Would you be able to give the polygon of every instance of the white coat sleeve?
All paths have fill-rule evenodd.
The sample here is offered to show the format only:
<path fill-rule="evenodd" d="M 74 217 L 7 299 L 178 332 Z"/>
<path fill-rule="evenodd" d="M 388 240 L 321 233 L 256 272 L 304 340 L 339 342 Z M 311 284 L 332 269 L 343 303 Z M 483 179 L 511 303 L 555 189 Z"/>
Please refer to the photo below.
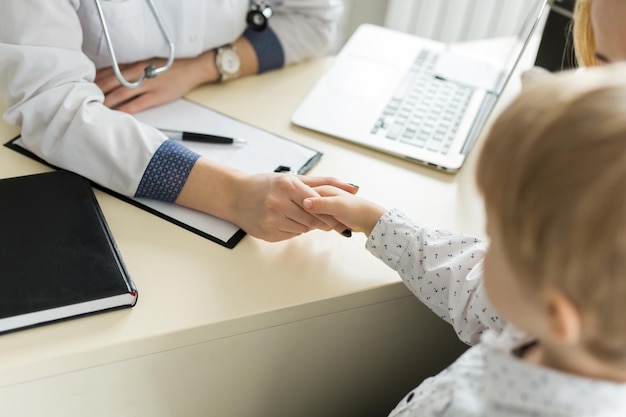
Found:
<path fill-rule="evenodd" d="M 249 29 L 245 31 L 244 36 L 250 40 L 257 54 L 259 62 L 259 73 L 272 69 L 300 62 L 320 56 L 332 45 L 336 37 L 338 24 L 343 10 L 343 2 L 339 0 L 277 0 L 271 2 L 273 13 L 266 30 L 259 32 Z"/>
<path fill-rule="evenodd" d="M 501 332 L 505 324 L 500 318 L 488 300 L 483 281 L 483 261 L 486 248 L 486 243 L 467 235 L 425 228 L 413 222 L 396 208 L 385 213 L 379 220 L 366 242 L 366 248 L 398 273 L 407 287 L 431 310 L 454 327 L 458 337 L 464 342 L 472 345 L 477 343 L 484 332 L 489 329 Z"/>
<path fill-rule="evenodd" d="M 166 141 L 165 136 L 153 128 L 139 123 L 130 115 L 108 109 L 103 104 L 104 97 L 101 91 L 93 82 L 95 75 L 94 65 L 81 50 L 82 30 L 76 11 L 80 4 L 78 0 L 47 1 L 33 0 L 5 0 L 0 15 L 0 91 L 7 108 L 4 116 L 9 123 L 20 126 L 22 137 L 28 149 L 51 164 L 73 171 L 117 192 L 127 195 L 134 195 L 154 154 Z"/>

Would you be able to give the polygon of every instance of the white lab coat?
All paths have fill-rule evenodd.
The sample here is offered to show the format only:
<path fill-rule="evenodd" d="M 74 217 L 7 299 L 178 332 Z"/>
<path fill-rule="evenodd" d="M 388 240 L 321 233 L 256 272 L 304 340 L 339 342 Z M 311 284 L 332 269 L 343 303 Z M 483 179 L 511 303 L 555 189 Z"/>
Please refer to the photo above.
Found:
<path fill-rule="evenodd" d="M 29 149 L 52 164 L 78 173 L 100 184 L 126 195 L 134 195 L 145 168 L 165 137 L 155 129 L 137 122 L 132 116 L 106 108 L 103 104 L 103 94 L 93 82 L 96 68 L 110 66 L 110 58 L 94 0 L 3 0 L 0 12 L 0 90 L 7 107 L 4 117 L 9 123 L 21 126 L 23 140 Z M 249 0 L 155 0 L 164 22 L 175 44 L 177 57 L 191 57 L 235 40 L 242 34 L 245 28 L 245 17 L 250 5 Z M 319 55 L 330 43 L 341 11 L 341 0 L 285 0 L 272 2 L 274 14 L 269 24 L 283 46 L 286 65 Z M 169 50 L 145 0 L 101 0 L 118 61 L 122 63 L 142 60 L 157 56 L 167 57 Z"/>

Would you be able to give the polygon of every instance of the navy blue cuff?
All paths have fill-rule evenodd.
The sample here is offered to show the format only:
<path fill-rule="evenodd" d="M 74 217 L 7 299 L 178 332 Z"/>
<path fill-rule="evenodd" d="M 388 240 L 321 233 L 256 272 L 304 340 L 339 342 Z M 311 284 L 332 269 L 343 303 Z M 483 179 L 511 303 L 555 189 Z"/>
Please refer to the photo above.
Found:
<path fill-rule="evenodd" d="M 174 202 L 178 196 L 189 175 L 192 168 L 197 160 L 200 156 L 177 142 L 170 140 L 164 141 L 154 154 L 145 171 L 138 187 L 135 197 L 145 197 L 158 200 L 170 202 Z"/>
<path fill-rule="evenodd" d="M 285 63 L 285 58 L 282 46 L 276 35 L 269 26 L 262 31 L 257 31 L 247 28 L 242 35 L 249 40 L 256 52 L 259 63 L 259 73 L 283 67 Z"/>

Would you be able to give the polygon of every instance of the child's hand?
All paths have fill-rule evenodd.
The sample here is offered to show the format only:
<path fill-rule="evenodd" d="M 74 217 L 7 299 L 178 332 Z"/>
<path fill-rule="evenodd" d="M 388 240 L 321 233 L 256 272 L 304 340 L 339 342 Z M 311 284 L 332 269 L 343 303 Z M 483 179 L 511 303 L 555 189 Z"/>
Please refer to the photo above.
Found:
<path fill-rule="evenodd" d="M 379 219 L 386 211 L 384 207 L 365 199 L 356 196 L 338 188 L 330 186 L 320 186 L 313 189 L 319 193 L 321 197 L 314 197 L 303 199 L 303 208 L 313 214 L 325 214 L 331 216 L 354 232 L 362 232 L 369 235 Z"/>

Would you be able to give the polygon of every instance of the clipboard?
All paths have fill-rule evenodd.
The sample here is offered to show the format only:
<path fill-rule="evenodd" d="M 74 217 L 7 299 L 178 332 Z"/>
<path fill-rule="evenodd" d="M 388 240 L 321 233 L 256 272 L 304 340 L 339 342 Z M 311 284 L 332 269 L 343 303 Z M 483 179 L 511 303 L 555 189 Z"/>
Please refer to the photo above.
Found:
<path fill-rule="evenodd" d="M 277 171 L 282 167 L 290 167 L 293 172 L 304 175 L 317 163 L 323 154 L 316 150 L 271 133 L 185 99 L 180 99 L 170 103 L 143 111 L 134 116 L 139 120 L 160 129 L 186 131 L 246 139 L 246 143 L 241 145 L 212 144 L 188 141 L 183 142 L 186 147 L 207 158 L 251 174 Z M 93 186 L 118 198 L 201 236 L 226 248 L 233 249 L 247 233 L 232 223 L 208 214 L 174 204 L 145 198 L 128 197 L 92 182 Z M 4 144 L 9 148 L 49 166 L 58 169 L 27 150 L 19 136 Z"/>

